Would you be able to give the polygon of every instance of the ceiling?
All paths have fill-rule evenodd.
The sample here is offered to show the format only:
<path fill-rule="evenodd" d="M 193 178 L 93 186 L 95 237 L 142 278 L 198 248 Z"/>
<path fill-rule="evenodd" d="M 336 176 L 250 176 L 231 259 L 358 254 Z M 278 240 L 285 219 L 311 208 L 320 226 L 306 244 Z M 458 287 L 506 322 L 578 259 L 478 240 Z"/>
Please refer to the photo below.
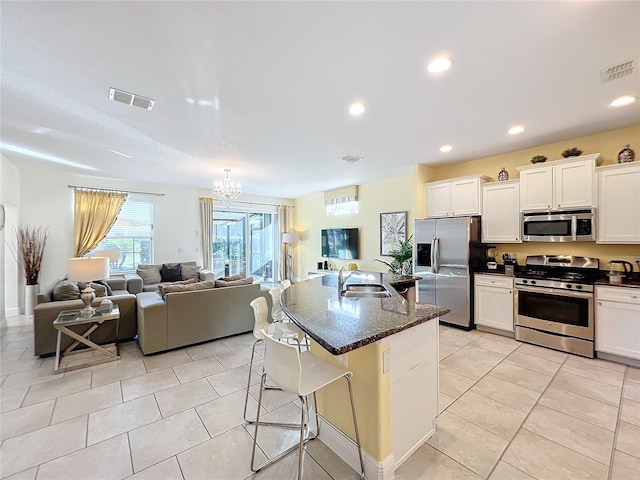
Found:
<path fill-rule="evenodd" d="M 80 174 L 208 189 L 229 167 L 231 179 L 242 183 L 244 193 L 288 198 L 409 173 L 413 164 L 439 165 L 488 156 L 639 123 L 640 102 L 618 109 L 608 104 L 621 94 L 640 95 L 640 2 L 52 2 L 1 2 L 1 153 L 20 167 L 58 169 Z M 108 100 L 110 86 L 156 100 L 151 111 Z M 600 70 L 634 59 L 633 75 L 603 83 Z M 426 72 L 427 62 L 442 54 L 454 59 L 452 69 L 438 75 Z M 347 111 L 353 101 L 361 101 L 367 110 L 358 118 Z M 506 131 L 516 123 L 525 126 L 524 133 L 511 137 Z M 340 160 L 345 154 L 363 157 L 357 164 Z M 448 154 L 438 150 L 446 143 L 454 147 Z"/>

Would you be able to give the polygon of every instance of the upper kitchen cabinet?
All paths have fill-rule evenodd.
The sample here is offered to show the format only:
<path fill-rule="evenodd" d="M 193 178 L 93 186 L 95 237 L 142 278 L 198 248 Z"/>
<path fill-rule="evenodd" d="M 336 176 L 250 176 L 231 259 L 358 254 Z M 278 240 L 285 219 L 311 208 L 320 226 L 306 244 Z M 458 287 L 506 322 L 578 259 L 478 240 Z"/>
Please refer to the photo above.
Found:
<path fill-rule="evenodd" d="M 437 217 L 443 217 L 477 215 L 481 214 L 481 185 L 488 181 L 489 177 L 479 175 L 474 176 L 463 177 L 441 181 L 425 183 L 426 210 L 428 218 Z"/>
<path fill-rule="evenodd" d="M 598 168 L 597 173 L 599 188 L 597 239 L 597 243 L 640 243 L 640 163 L 628 163 L 616 164 Z"/>
<path fill-rule="evenodd" d="M 520 214 L 519 204 L 520 196 L 519 179 L 510 181 L 487 183 L 482 186 L 482 243 L 521 243 Z"/>
<path fill-rule="evenodd" d="M 589 208 L 595 206 L 596 200 L 595 166 L 601 154 L 592 154 L 555 161 L 550 164 L 525 166 L 516 168 L 520 171 L 520 207 L 522 211 L 549 210 L 554 210 L 570 208 Z"/>

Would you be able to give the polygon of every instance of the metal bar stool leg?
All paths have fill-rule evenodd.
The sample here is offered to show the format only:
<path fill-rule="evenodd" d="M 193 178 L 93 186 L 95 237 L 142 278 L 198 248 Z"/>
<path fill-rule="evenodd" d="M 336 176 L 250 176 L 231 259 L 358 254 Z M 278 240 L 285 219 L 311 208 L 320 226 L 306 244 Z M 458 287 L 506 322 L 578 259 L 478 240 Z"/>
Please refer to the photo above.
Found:
<path fill-rule="evenodd" d="M 362 454 L 361 445 L 358 427 L 357 423 L 355 406 L 351 378 L 351 374 L 345 376 L 347 381 L 350 399 L 353 420 L 356 438 L 356 441 L 361 469 L 361 473 L 360 478 L 364 480 L 365 479 L 364 464 Z"/>
<path fill-rule="evenodd" d="M 256 340 L 253 345 L 251 357 L 249 365 L 249 372 L 245 398 L 244 410 L 243 417 L 246 422 L 252 422 L 247 419 L 247 409 L 249 393 L 250 385 L 251 385 L 252 369 L 256 346 L 260 340 Z"/>
<path fill-rule="evenodd" d="M 298 470 L 298 474 L 297 479 L 302 480 L 303 470 L 303 466 L 304 448 L 307 426 L 305 420 L 305 412 L 308 408 L 308 400 L 301 396 L 300 395 L 300 399 L 302 403 L 301 413 L 300 436 L 299 449 Z"/>

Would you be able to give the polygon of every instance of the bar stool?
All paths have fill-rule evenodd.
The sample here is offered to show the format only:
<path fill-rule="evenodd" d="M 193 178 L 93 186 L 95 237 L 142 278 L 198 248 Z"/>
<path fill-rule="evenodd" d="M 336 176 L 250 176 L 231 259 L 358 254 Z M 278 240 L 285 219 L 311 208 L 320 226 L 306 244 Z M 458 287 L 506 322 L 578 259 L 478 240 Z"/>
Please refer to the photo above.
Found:
<path fill-rule="evenodd" d="M 308 347 L 308 341 L 304 332 L 294 323 L 290 319 L 283 311 L 280 302 L 282 291 L 279 287 L 274 287 L 268 291 L 272 298 L 272 317 L 274 322 L 281 322 L 287 329 L 281 331 L 281 338 L 294 339 L 300 347 L 303 343 Z"/>
<path fill-rule="evenodd" d="M 282 284 L 283 289 L 289 288 L 291 285 L 291 281 L 289 279 L 285 279 L 281 281 L 281 286 Z"/>
<path fill-rule="evenodd" d="M 304 447 L 305 443 L 318 435 L 311 437 L 309 429 L 310 415 L 309 401 L 308 396 L 325 386 L 341 378 L 345 378 L 348 386 L 353 420 L 361 470 L 360 479 L 365 479 L 364 466 L 357 423 L 351 378 L 352 372 L 332 365 L 319 359 L 309 351 L 301 352 L 294 346 L 275 340 L 264 329 L 262 332 L 266 346 L 264 362 L 264 369 L 261 381 L 252 451 L 251 464 L 252 471 L 256 472 L 278 460 L 295 449 L 299 449 L 298 470 L 298 480 L 302 480 L 302 474 Z M 254 467 L 255 455 L 260 419 L 260 410 L 267 376 L 284 391 L 298 396 L 303 406 L 301 416 L 299 445 L 290 448 L 260 466 Z M 315 412 L 317 431 L 319 431 L 317 404 Z"/>

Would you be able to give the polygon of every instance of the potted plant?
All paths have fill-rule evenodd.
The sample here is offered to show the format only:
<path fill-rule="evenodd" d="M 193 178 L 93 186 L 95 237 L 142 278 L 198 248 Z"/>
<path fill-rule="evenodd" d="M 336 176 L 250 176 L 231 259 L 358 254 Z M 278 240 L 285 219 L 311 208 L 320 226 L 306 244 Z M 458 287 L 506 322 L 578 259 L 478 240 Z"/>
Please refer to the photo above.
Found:
<path fill-rule="evenodd" d="M 25 314 L 29 315 L 33 313 L 33 309 L 35 305 L 38 291 L 38 282 L 42 264 L 43 254 L 48 235 L 48 229 L 40 227 L 20 226 L 16 232 L 16 240 L 17 244 L 16 253 L 16 259 L 24 271 L 26 284 L 25 295 Z"/>
<path fill-rule="evenodd" d="M 576 156 L 580 156 L 583 152 L 582 150 L 576 147 L 572 147 L 562 152 L 562 156 L 565 158 L 573 157 Z"/>
<path fill-rule="evenodd" d="M 373 260 L 383 263 L 389 267 L 389 273 L 400 275 L 412 275 L 412 236 L 405 240 L 399 242 L 399 247 L 389 252 L 389 256 L 394 259 L 390 262 L 378 259 Z"/>
<path fill-rule="evenodd" d="M 535 164 L 540 163 L 544 163 L 547 159 L 547 157 L 542 155 L 537 155 L 531 158 L 531 163 Z"/>

